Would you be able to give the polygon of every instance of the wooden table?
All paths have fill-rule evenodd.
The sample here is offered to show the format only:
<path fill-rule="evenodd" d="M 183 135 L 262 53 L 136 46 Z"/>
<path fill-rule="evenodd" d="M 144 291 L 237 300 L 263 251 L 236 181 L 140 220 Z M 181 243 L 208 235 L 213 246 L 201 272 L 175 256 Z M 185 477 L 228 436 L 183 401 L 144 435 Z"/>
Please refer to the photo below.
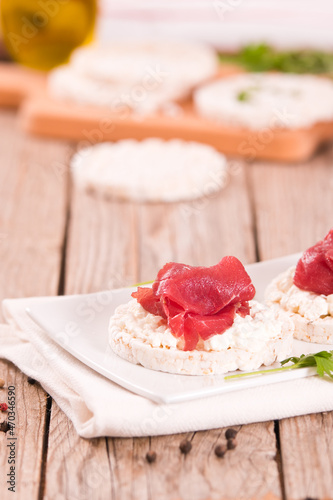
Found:
<path fill-rule="evenodd" d="M 276 257 L 302 250 L 324 236 L 333 224 L 333 146 L 327 146 L 305 165 L 284 165 L 255 162 L 251 164 L 230 162 L 228 187 L 220 192 L 187 204 L 139 204 L 100 200 L 74 191 L 67 166 L 76 145 L 52 140 L 45 141 L 24 136 L 18 131 L 15 114 L 3 110 L 0 115 L 0 234 L 1 298 L 94 292 L 105 288 L 116 287 L 154 278 L 159 267 L 169 260 L 181 261 L 194 265 L 213 265 L 225 254 L 237 255 L 244 263 Z M 280 499 L 333 498 L 333 413 L 318 414 L 239 427 L 237 448 L 221 460 L 214 455 L 215 445 L 224 440 L 224 429 L 170 436 L 134 439 L 105 438 L 85 440 L 78 437 L 70 421 L 38 384 L 30 385 L 26 376 L 8 362 L 0 361 L 0 376 L 16 388 L 18 439 L 18 475 L 15 495 L 6 489 L 7 455 L 6 434 L 0 431 L 0 499 L 32 500 L 71 500 L 126 499 L 151 500 Z M 180 453 L 179 444 L 185 437 L 192 441 L 193 449 L 186 457 Z M 152 464 L 146 463 L 145 456 L 149 449 L 156 451 L 158 460 Z"/>

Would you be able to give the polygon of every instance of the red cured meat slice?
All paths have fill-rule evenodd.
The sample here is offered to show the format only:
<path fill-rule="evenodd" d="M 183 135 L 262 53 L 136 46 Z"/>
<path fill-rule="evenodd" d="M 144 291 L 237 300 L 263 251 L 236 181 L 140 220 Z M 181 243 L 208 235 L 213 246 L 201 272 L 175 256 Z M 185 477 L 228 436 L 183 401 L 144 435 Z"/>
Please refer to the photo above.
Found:
<path fill-rule="evenodd" d="M 203 340 L 207 340 L 215 335 L 224 333 L 229 328 L 233 325 L 235 315 L 237 307 L 234 305 L 228 305 L 223 310 L 216 314 L 211 316 L 202 316 L 189 313 L 186 317 L 185 321 L 184 336 L 185 343 L 184 350 L 190 350 L 195 349 L 198 341 L 197 337 L 193 337 L 193 332 L 197 332 L 198 337 L 200 336 Z"/>
<path fill-rule="evenodd" d="M 224 257 L 217 265 L 209 267 L 193 267 L 182 264 L 172 263 L 166 264 L 158 273 L 153 289 L 157 296 L 167 297 L 187 311 L 203 315 L 215 314 L 228 304 L 250 300 L 255 295 L 254 286 L 240 261 L 234 257 Z"/>
<path fill-rule="evenodd" d="M 155 315 L 159 315 L 166 319 L 167 318 L 160 300 L 155 294 L 152 289 L 153 288 L 138 287 L 137 292 L 132 292 L 132 297 L 136 298 L 138 302 L 142 305 L 142 307 L 150 313 Z"/>
<path fill-rule="evenodd" d="M 194 350 L 200 338 L 206 340 L 217 334 L 221 334 L 233 324 L 236 312 L 243 316 L 249 314 L 249 301 L 255 296 L 255 290 L 250 278 L 239 260 L 234 257 L 224 257 L 217 265 L 209 267 L 194 267 L 176 263 L 167 263 L 159 272 L 152 288 L 138 288 L 138 291 L 132 294 L 148 312 L 165 317 L 172 332 L 177 337 L 184 337 L 184 350 Z"/>
<path fill-rule="evenodd" d="M 306 291 L 310 291 L 319 294 L 329 295 L 333 293 L 333 228 L 326 236 L 323 241 L 319 242 L 304 252 L 296 267 L 294 278 L 294 284 L 299 288 Z"/>

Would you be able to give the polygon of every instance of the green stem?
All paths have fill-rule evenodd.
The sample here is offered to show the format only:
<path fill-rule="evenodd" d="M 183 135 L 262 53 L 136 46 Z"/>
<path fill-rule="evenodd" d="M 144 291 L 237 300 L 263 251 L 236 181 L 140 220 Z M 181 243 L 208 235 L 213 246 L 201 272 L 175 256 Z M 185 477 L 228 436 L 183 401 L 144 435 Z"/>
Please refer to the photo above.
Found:
<path fill-rule="evenodd" d="M 285 366 L 277 368 L 267 370 L 263 370 L 251 372 L 247 372 L 233 375 L 225 376 L 224 379 L 227 380 L 237 379 L 242 377 L 246 377 L 266 374 L 279 372 L 282 371 L 294 369 L 298 368 L 298 366 L 296 365 L 292 365 L 290 366 Z"/>
<path fill-rule="evenodd" d="M 147 282 L 138 283 L 130 286 L 133 287 L 137 287 L 150 284 L 154 283 L 154 281 L 145 281 Z"/>

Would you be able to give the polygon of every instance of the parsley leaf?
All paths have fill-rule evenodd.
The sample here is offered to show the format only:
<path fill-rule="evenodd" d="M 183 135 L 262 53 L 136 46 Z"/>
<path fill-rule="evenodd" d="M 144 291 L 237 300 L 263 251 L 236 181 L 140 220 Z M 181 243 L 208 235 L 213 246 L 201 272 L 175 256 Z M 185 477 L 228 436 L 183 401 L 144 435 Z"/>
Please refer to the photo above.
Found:
<path fill-rule="evenodd" d="M 250 98 L 250 93 L 248 91 L 244 90 L 245 91 L 240 91 L 237 95 L 237 99 L 240 101 L 248 101 Z"/>
<path fill-rule="evenodd" d="M 324 377 L 326 373 L 333 380 L 333 351 L 319 351 L 321 352 L 305 355 L 303 354 L 299 357 L 293 356 L 286 359 L 281 362 L 281 367 L 267 370 L 262 370 L 242 373 L 234 375 L 225 376 L 225 380 L 237 379 L 241 377 L 270 374 L 276 372 L 308 367 L 315 367 L 319 376 Z M 292 363 L 291 365 L 286 363 Z"/>
<path fill-rule="evenodd" d="M 227 54 L 220 54 L 220 58 L 221 62 L 227 62 L 239 64 L 246 68 L 249 71 L 278 71 L 290 73 L 297 73 L 302 74 L 307 73 L 320 74 L 324 73 L 329 74 L 333 74 L 333 54 L 329 52 L 324 52 L 316 50 L 306 50 L 278 51 L 266 44 L 251 44 L 242 48 L 238 54 L 229 55 Z"/>
<path fill-rule="evenodd" d="M 280 365 L 284 365 L 289 362 L 295 363 L 293 367 L 291 368 L 311 367 L 316 367 L 318 375 L 322 377 L 326 374 L 333 379 L 333 351 L 322 351 L 315 354 L 304 355 L 304 354 L 299 357 L 292 357 L 282 361 Z"/>
<path fill-rule="evenodd" d="M 237 97 L 238 100 L 241 101 L 247 101 L 251 100 L 254 94 L 254 92 L 259 90 L 259 87 L 257 86 L 250 86 L 248 88 L 238 92 Z"/>

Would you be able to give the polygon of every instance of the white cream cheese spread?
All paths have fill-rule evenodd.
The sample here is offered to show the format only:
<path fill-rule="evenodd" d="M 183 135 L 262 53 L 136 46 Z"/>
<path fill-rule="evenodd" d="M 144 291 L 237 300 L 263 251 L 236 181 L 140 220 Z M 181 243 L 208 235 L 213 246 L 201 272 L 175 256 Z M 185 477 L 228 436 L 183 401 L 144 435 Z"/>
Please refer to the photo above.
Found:
<path fill-rule="evenodd" d="M 269 306 L 280 310 L 282 314 L 286 314 L 295 322 L 295 338 L 302 340 L 319 343 L 328 344 L 333 343 L 333 294 L 326 296 L 299 289 L 293 282 L 295 267 L 291 267 L 272 281 L 266 291 L 266 301 Z"/>
<path fill-rule="evenodd" d="M 333 121 L 333 82 L 326 78 L 310 75 L 300 75 L 276 73 L 246 73 L 227 77 L 205 85 L 200 88 L 195 92 L 194 99 L 197 111 L 202 115 L 228 125 L 245 127 L 256 130 L 265 129 L 289 129 L 309 127 L 318 122 Z"/>
<path fill-rule="evenodd" d="M 259 368 L 262 364 L 269 365 L 278 360 L 282 360 L 291 353 L 293 328 L 291 323 L 283 319 L 276 319 L 275 313 L 264 306 L 255 301 L 250 302 L 250 315 L 243 317 L 236 315 L 233 325 L 222 334 L 218 334 L 205 341 L 200 341 L 196 349 L 192 351 L 182 351 L 183 341 L 173 335 L 165 320 L 146 311 L 135 299 L 126 304 L 119 306 L 110 320 L 109 329 L 109 340 L 111 347 L 118 355 L 130 361 L 153 369 L 175 373 L 181 373 L 194 375 L 223 373 L 237 369 L 248 370 Z"/>

